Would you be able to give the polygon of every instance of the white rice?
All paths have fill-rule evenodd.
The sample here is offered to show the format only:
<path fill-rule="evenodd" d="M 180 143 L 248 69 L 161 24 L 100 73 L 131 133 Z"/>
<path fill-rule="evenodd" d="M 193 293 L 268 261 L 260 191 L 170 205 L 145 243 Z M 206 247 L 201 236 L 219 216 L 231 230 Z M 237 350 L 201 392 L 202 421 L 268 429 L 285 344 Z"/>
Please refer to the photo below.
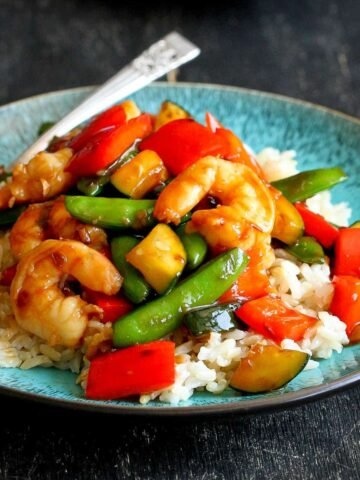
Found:
<path fill-rule="evenodd" d="M 341 202 L 335 205 L 331 204 L 331 195 L 329 191 L 324 191 L 306 200 L 306 204 L 311 211 L 318 213 L 325 217 L 326 220 L 339 226 L 348 226 L 351 215 L 351 210 L 346 202 Z"/>
<path fill-rule="evenodd" d="M 257 160 L 263 171 L 268 181 L 271 182 L 294 175 L 298 173 L 297 166 L 297 162 L 295 158 L 296 153 L 294 150 L 290 150 L 282 152 L 276 149 L 269 147 L 261 151 L 257 156 Z"/>
<path fill-rule="evenodd" d="M 279 249 L 275 251 L 276 258 L 270 270 L 270 280 L 274 289 L 288 306 L 319 319 L 315 327 L 308 331 L 306 338 L 297 343 L 290 339 L 285 339 L 281 344 L 282 348 L 306 351 L 314 358 L 329 358 L 334 350 L 338 352 L 348 343 L 344 324 L 336 317 L 327 312 L 333 293 L 333 289 L 330 278 L 330 270 L 327 264 L 318 264 L 310 265 L 299 262 L 283 250 Z M 204 390 L 216 394 L 223 392 L 228 386 L 231 375 L 239 360 L 247 355 L 251 346 L 258 343 L 271 344 L 272 342 L 250 330 L 244 331 L 237 329 L 224 334 L 212 333 L 197 340 L 189 340 L 184 330 L 180 329 L 172 337 L 176 344 L 176 382 L 169 388 L 140 397 L 140 403 L 146 403 L 156 398 L 161 401 L 175 404 L 189 399 L 196 390 Z M 91 344 L 108 337 L 112 327 L 96 321 L 89 322 L 89 328 L 82 348 L 72 349 L 61 347 L 51 347 L 39 338 L 24 331 L 16 323 L 11 311 L 8 288 L 0 287 L 0 367 L 29 369 L 37 366 L 67 369 L 80 374 L 77 381 L 85 388 L 89 361 L 83 356 Z M 258 154 L 257 158 L 269 181 L 280 179 L 297 173 L 295 151 L 280 152 L 272 148 L 267 148 Z M 330 221 L 339 225 L 347 225 L 351 211 L 345 202 L 332 206 L 329 192 L 323 192 L 306 201 L 311 210 L 321 214 Z M 9 247 L 8 233 L 0 236 L 0 271 L 14 263 Z M 306 368 L 316 368 L 318 363 L 311 358 Z"/>

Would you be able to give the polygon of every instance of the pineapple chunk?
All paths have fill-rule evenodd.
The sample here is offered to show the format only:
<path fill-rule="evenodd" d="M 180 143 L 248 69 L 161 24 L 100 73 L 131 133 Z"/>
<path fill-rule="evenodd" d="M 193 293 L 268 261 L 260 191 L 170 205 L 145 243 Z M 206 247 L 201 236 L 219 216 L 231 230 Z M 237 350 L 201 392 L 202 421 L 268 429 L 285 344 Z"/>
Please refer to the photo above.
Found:
<path fill-rule="evenodd" d="M 181 275 L 186 263 L 186 255 L 185 250 L 179 238 L 169 226 L 164 224 L 158 224 L 147 236 L 126 255 L 126 260 L 133 266 L 140 271 L 148 283 L 160 294 L 165 293 L 175 282 L 177 278 Z"/>
<path fill-rule="evenodd" d="M 110 180 L 114 187 L 124 194 L 132 198 L 137 199 L 143 198 L 147 193 L 151 191 L 162 182 L 166 181 L 169 176 L 168 172 L 161 159 L 156 153 L 150 150 L 144 150 L 120 168 L 111 176 Z"/>

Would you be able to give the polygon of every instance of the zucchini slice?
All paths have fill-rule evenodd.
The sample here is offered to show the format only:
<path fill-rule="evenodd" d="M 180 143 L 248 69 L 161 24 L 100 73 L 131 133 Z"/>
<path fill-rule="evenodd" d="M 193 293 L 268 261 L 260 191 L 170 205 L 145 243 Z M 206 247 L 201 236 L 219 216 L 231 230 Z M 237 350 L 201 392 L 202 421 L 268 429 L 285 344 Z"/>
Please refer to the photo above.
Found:
<path fill-rule="evenodd" d="M 198 336 L 211 332 L 226 332 L 236 328 L 237 326 L 236 318 L 234 312 L 239 306 L 239 304 L 234 304 L 229 303 L 225 304 L 220 304 L 209 306 L 195 308 L 187 312 L 184 316 L 183 321 L 193 335 Z"/>
<path fill-rule="evenodd" d="M 172 229 L 168 226 L 164 224 L 159 224 L 153 228 L 149 234 L 126 255 L 126 260 L 134 267 L 141 272 L 147 282 L 160 294 L 167 292 L 170 287 L 174 286 L 174 282 L 179 278 L 186 264 L 186 253 L 181 241 Z"/>
<path fill-rule="evenodd" d="M 110 179 L 113 186 L 123 194 L 135 199 L 143 198 L 148 192 L 152 191 L 155 187 L 164 182 L 167 181 L 169 176 L 167 170 L 159 156 L 154 152 L 150 150 L 144 150 L 138 154 L 128 162 L 113 173 Z"/>
<path fill-rule="evenodd" d="M 191 115 L 187 111 L 177 104 L 173 102 L 169 101 L 164 101 L 161 106 L 160 110 L 156 117 L 155 126 L 155 130 L 158 130 L 162 126 L 174 120 L 191 118 Z"/>
<path fill-rule="evenodd" d="M 307 353 L 294 350 L 285 350 L 275 345 L 266 345 L 256 344 L 250 351 L 247 357 L 241 360 L 239 365 L 234 372 L 230 381 L 230 386 L 234 389 L 249 393 L 265 393 L 279 388 L 285 385 L 298 375 L 305 367 L 310 357 Z"/>

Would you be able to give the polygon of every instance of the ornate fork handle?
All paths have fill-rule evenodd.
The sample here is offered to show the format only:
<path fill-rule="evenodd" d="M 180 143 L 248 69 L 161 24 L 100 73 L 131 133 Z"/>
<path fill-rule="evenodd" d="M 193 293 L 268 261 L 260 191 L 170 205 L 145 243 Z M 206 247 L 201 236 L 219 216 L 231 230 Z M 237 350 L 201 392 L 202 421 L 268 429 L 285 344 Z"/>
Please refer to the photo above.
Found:
<path fill-rule="evenodd" d="M 38 152 L 45 149 L 54 136 L 61 136 L 91 117 L 117 102 L 125 98 L 174 69 L 198 56 L 200 49 L 176 32 L 172 32 L 154 44 L 107 81 L 73 110 L 46 132 L 17 159 L 15 163 L 26 163 Z"/>

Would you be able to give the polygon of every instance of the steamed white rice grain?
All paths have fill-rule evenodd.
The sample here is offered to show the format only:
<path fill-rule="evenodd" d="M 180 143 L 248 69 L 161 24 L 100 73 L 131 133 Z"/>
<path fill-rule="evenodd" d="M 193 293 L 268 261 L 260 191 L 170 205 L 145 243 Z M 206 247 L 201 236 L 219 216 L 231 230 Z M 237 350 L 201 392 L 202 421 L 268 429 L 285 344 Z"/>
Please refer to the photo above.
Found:
<path fill-rule="evenodd" d="M 337 204 L 332 204 L 331 199 L 331 195 L 329 191 L 324 191 L 306 200 L 306 205 L 310 210 L 323 216 L 326 220 L 339 226 L 348 226 L 351 215 L 351 209 L 346 202 L 341 202 Z"/>
<path fill-rule="evenodd" d="M 297 162 L 295 158 L 296 153 L 294 150 L 290 150 L 282 152 L 276 149 L 269 147 L 261 151 L 257 156 L 257 160 L 261 167 L 268 181 L 270 182 L 274 181 L 291 176 L 297 173 Z"/>

